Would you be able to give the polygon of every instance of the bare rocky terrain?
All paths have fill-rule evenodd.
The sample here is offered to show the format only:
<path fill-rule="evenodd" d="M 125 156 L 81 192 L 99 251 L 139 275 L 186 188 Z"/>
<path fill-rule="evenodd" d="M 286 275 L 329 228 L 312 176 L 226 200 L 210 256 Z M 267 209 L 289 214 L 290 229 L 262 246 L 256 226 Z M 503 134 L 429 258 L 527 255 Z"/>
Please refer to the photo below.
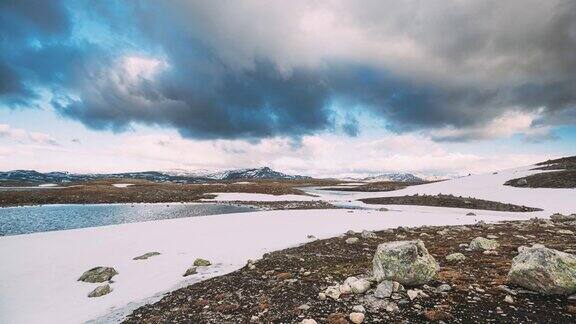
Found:
<path fill-rule="evenodd" d="M 524 177 L 512 179 L 506 182 L 505 185 L 517 187 L 538 188 L 576 188 L 576 156 L 554 159 L 535 164 L 538 166 L 532 170 L 542 170 L 543 172 Z"/>
<path fill-rule="evenodd" d="M 429 182 L 424 181 L 420 182 L 410 182 L 388 181 L 382 181 L 376 182 L 368 183 L 356 186 L 334 187 L 329 187 L 320 189 L 322 190 L 335 191 L 358 192 L 370 192 L 387 191 L 391 191 L 403 189 L 409 186 L 424 184 Z"/>
<path fill-rule="evenodd" d="M 451 195 L 445 195 L 441 194 L 437 195 L 417 195 L 369 198 L 359 200 L 368 204 L 395 205 L 410 205 L 427 206 L 444 207 L 461 208 L 498 211 L 517 212 L 525 212 L 538 211 L 542 209 L 504 203 L 467 197 L 463 197 Z"/>
<path fill-rule="evenodd" d="M 303 245 L 267 254 L 260 260 L 247 262 L 246 267 L 232 273 L 203 281 L 167 294 L 159 302 L 141 307 L 128 316 L 126 323 L 351 323 L 353 318 L 355 323 L 424 323 L 432 321 L 455 323 L 574 323 L 576 319 L 576 296 L 564 295 L 547 295 L 531 291 L 507 282 L 513 258 L 533 244 L 543 244 L 547 247 L 570 253 L 576 252 L 576 215 L 563 217 L 555 216 L 554 221 L 539 219 L 525 221 L 459 226 L 400 228 L 375 232 L 348 233 L 340 237 L 313 241 Z M 399 240 L 422 240 L 429 253 L 439 264 L 439 270 L 428 283 L 416 286 L 398 286 L 383 297 L 381 289 L 372 278 L 373 257 L 379 244 Z M 359 291 L 342 288 L 352 275 L 369 285 Z M 462 253 L 461 257 L 455 258 L 453 253 Z M 329 287 L 340 287 L 337 293 Z M 576 268 L 572 276 L 576 279 Z"/>
<path fill-rule="evenodd" d="M 0 206 L 42 205 L 47 204 L 87 204 L 110 203 L 157 203 L 180 202 L 192 202 L 213 197 L 213 193 L 224 192 L 256 193 L 278 195 L 290 194 L 301 195 L 307 195 L 301 190 L 296 187 L 330 185 L 336 181 L 328 180 L 305 179 L 299 180 L 263 180 L 247 182 L 230 182 L 199 184 L 186 184 L 166 182 L 155 182 L 144 180 L 131 179 L 127 180 L 108 179 L 92 181 L 72 183 L 57 189 L 36 188 L 21 190 L 0 190 Z M 114 183 L 132 184 L 124 188 L 113 187 Z"/>

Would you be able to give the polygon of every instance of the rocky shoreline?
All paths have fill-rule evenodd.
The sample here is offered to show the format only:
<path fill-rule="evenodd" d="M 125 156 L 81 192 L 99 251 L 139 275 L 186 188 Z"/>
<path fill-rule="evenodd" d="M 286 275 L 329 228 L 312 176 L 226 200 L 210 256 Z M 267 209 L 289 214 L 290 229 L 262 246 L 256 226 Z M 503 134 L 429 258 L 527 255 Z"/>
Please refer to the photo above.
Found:
<path fill-rule="evenodd" d="M 204 281 L 169 293 L 156 303 L 139 308 L 126 319 L 127 323 L 183 322 L 206 323 L 341 323 L 406 322 L 415 323 L 437 321 L 460 323 L 479 322 L 515 322 L 568 323 L 576 321 L 576 284 L 569 280 L 576 280 L 576 264 L 562 263 L 559 271 L 564 271 L 563 282 L 555 283 L 536 281 L 540 285 L 533 285 L 534 278 L 523 272 L 514 277 L 510 270 L 519 259 L 515 257 L 541 251 L 540 243 L 553 252 L 545 257 L 563 256 L 570 261 L 576 251 L 576 215 L 566 216 L 554 215 L 551 220 L 540 219 L 492 224 L 479 223 L 475 225 L 407 228 L 399 228 L 377 232 L 347 233 L 341 236 L 324 240 L 316 240 L 311 232 L 307 244 L 267 254 L 259 261 L 247 261 L 246 267 L 232 273 Z M 405 251 L 417 251 L 413 258 L 428 260 L 420 263 L 416 276 L 409 266 L 399 273 L 399 267 L 393 267 L 394 279 L 388 279 L 390 269 L 380 272 L 374 265 L 375 260 L 389 260 L 385 258 L 375 258 L 375 251 L 404 249 L 405 243 L 398 242 L 420 242 L 425 249 L 408 247 Z M 439 265 L 437 269 L 427 255 Z M 385 248 L 387 242 L 396 242 Z"/>

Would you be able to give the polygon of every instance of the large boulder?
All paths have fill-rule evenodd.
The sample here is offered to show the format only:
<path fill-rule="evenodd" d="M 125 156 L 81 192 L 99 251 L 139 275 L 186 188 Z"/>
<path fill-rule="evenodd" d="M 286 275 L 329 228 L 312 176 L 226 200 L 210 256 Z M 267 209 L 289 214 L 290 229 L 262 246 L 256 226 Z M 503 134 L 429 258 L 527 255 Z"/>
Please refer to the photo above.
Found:
<path fill-rule="evenodd" d="M 414 240 L 412 241 L 396 241 L 380 244 L 377 249 L 373 259 L 373 276 L 377 281 L 388 280 L 392 280 L 408 286 L 413 286 L 425 284 L 434 278 L 440 266 L 428 252 L 421 240 Z"/>
<path fill-rule="evenodd" d="M 118 274 L 118 273 L 114 268 L 110 267 L 96 267 L 87 271 L 82 274 L 78 281 L 93 283 L 98 283 L 105 282 L 111 280 L 114 276 Z"/>
<path fill-rule="evenodd" d="M 561 294 L 563 295 L 576 293 L 576 256 L 572 254 L 567 253 L 548 248 L 541 245 L 534 245 L 534 247 L 522 249 L 519 255 L 512 260 L 511 268 L 508 274 L 508 282 L 515 285 L 544 294 Z"/>

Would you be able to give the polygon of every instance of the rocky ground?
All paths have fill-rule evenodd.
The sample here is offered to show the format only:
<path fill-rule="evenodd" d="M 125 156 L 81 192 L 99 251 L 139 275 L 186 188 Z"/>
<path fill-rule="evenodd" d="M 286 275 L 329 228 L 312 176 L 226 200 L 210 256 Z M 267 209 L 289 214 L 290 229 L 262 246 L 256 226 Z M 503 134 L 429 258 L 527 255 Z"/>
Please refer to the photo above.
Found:
<path fill-rule="evenodd" d="M 517 187 L 542 188 L 576 188 L 576 156 L 571 157 L 566 157 L 554 160 L 549 160 L 544 162 L 538 163 L 536 168 L 533 170 L 542 170 L 547 172 L 539 173 L 524 177 L 512 179 L 506 182 L 505 185 Z"/>
<path fill-rule="evenodd" d="M 437 195 L 417 195 L 371 198 L 361 199 L 362 202 L 369 204 L 398 205 L 413 205 L 424 206 L 447 207 L 486 210 L 516 212 L 525 212 L 538 211 L 542 209 L 503 203 L 467 197 L 462 197 L 451 195 L 445 195 L 441 194 Z"/>
<path fill-rule="evenodd" d="M 334 181 L 309 179 L 311 180 L 256 181 L 248 183 L 244 182 L 236 183 L 232 182 L 226 183 L 192 184 L 166 183 L 160 183 L 141 180 L 122 180 L 121 183 L 128 183 L 133 185 L 125 188 L 119 188 L 112 186 L 119 180 L 104 180 L 70 184 L 64 188 L 54 189 L 5 190 L 0 190 L 0 207 L 5 206 L 37 205 L 50 204 L 86 204 L 109 203 L 147 203 L 192 202 L 207 198 L 213 197 L 212 193 L 225 192 L 260 193 L 264 194 L 281 195 L 287 194 L 306 195 L 303 191 L 296 188 L 303 186 L 334 184 Z"/>
<path fill-rule="evenodd" d="M 409 186 L 424 184 L 430 182 L 407 182 L 385 181 L 381 182 L 376 182 L 368 183 L 356 186 L 334 187 L 329 187 L 320 189 L 322 190 L 337 191 L 360 192 L 368 192 L 391 191 L 403 189 Z"/>
<path fill-rule="evenodd" d="M 247 266 L 230 274 L 210 279 L 169 293 L 157 303 L 140 307 L 125 320 L 129 323 L 184 322 L 189 323 L 351 323 L 401 322 L 412 323 L 438 321 L 459 323 L 492 322 L 575 323 L 576 319 L 576 296 L 538 294 L 506 282 L 513 258 L 533 244 L 542 244 L 550 248 L 571 253 L 576 252 L 576 215 L 569 217 L 554 216 L 554 221 L 538 219 L 529 221 L 492 224 L 481 223 L 471 226 L 401 228 L 376 232 L 351 233 L 325 240 L 316 240 L 310 236 L 311 243 L 267 254 L 260 260 L 253 262 L 248 261 Z M 393 284 L 387 293 L 373 281 L 372 262 L 378 245 L 385 242 L 420 239 L 440 267 L 428 283 L 415 286 Z M 419 250 L 417 257 L 428 256 L 427 252 Z M 361 279 L 353 282 L 351 275 Z M 571 277 L 576 280 L 576 268 Z M 353 286 L 342 285 L 346 281 Z"/>

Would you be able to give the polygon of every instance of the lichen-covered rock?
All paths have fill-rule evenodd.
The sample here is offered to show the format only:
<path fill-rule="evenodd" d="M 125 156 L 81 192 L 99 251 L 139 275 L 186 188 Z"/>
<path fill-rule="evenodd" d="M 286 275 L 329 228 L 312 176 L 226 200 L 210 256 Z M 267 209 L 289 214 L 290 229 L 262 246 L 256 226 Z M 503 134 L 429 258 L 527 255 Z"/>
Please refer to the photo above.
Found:
<path fill-rule="evenodd" d="M 211 264 L 211 262 L 205 259 L 199 258 L 198 258 L 194 261 L 193 265 L 196 266 L 210 266 Z"/>
<path fill-rule="evenodd" d="M 156 256 L 161 254 L 158 252 L 148 252 L 144 254 L 133 258 L 133 260 L 145 260 L 151 257 Z"/>
<path fill-rule="evenodd" d="M 105 284 L 97 287 L 91 292 L 89 293 L 88 297 L 92 298 L 96 297 L 100 297 L 110 293 L 112 290 L 112 289 L 109 284 Z"/>
<path fill-rule="evenodd" d="M 512 261 L 511 269 L 508 274 L 508 282 L 515 285 L 544 294 L 560 294 L 564 295 L 576 293 L 576 256 L 572 254 L 567 253 L 548 248 L 541 245 L 536 245 L 532 247 L 523 249 Z"/>
<path fill-rule="evenodd" d="M 479 251 L 494 250 L 498 248 L 499 247 L 499 243 L 497 241 L 489 239 L 482 237 L 475 237 L 471 242 L 469 246 L 470 249 L 474 251 Z"/>
<path fill-rule="evenodd" d="M 377 286 L 374 292 L 374 296 L 377 298 L 389 298 L 392 294 L 394 290 L 393 281 L 387 280 L 385 280 L 380 283 Z"/>
<path fill-rule="evenodd" d="M 370 289 L 372 283 L 366 279 L 360 278 L 350 284 L 352 292 L 356 294 L 360 294 L 364 293 L 368 290 Z"/>
<path fill-rule="evenodd" d="M 377 281 L 388 280 L 393 280 L 408 286 L 422 285 L 434 278 L 440 266 L 428 252 L 421 240 L 415 240 L 413 241 L 397 241 L 384 243 L 379 245 L 373 259 L 373 276 Z"/>
<path fill-rule="evenodd" d="M 183 273 L 183 277 L 189 276 L 192 275 L 197 274 L 197 267 L 195 266 L 188 268 L 184 274 Z"/>
<path fill-rule="evenodd" d="M 333 300 L 337 300 L 340 297 L 341 293 L 339 285 L 335 285 L 337 286 L 331 286 L 327 287 L 324 293 L 326 296 L 332 298 Z"/>
<path fill-rule="evenodd" d="M 366 230 L 363 230 L 361 233 L 361 237 L 367 239 L 374 239 L 379 237 L 374 233 L 374 232 Z"/>
<path fill-rule="evenodd" d="M 358 243 L 359 239 L 356 237 L 352 237 L 348 238 L 344 241 L 348 244 L 354 244 Z"/>
<path fill-rule="evenodd" d="M 82 274 L 78 281 L 93 283 L 98 283 L 105 282 L 111 280 L 114 276 L 118 274 L 118 273 L 114 268 L 110 267 L 96 267 L 87 271 Z"/>
<path fill-rule="evenodd" d="M 448 255 L 445 257 L 446 261 L 450 262 L 451 263 L 455 263 L 463 261 L 467 258 L 466 257 L 464 254 L 457 252 L 458 253 L 453 253 Z"/>

